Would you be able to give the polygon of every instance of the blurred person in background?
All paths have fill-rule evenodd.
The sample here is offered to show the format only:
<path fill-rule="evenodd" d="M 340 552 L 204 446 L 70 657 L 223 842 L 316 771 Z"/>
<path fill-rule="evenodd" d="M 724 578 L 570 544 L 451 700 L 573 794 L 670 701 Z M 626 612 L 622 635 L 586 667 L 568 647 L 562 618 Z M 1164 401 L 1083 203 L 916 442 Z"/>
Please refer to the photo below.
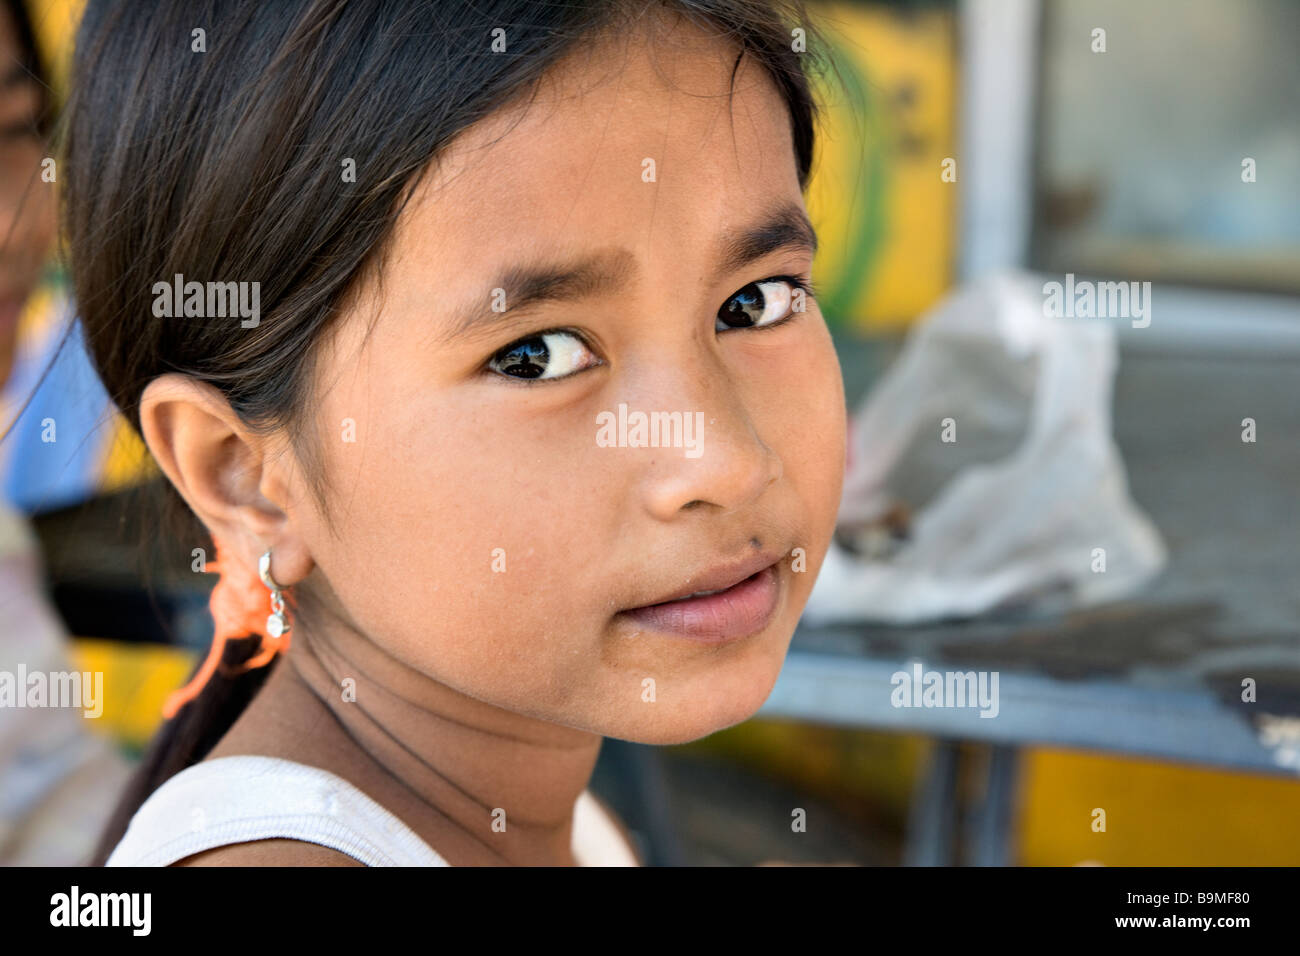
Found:
<path fill-rule="evenodd" d="M 77 865 L 85 862 L 130 772 L 130 763 L 107 736 L 97 732 L 81 708 L 16 706 L 14 701 L 0 695 L 0 865 Z M 0 0 L 0 387 L 11 377 L 18 345 L 20 315 L 40 283 L 56 231 L 54 184 L 41 179 L 53 104 L 28 13 L 20 0 Z M 51 675 L 75 670 L 66 651 L 69 635 L 46 595 L 38 540 L 24 516 L 0 499 L 0 680 L 9 680 L 13 694 L 26 696 L 27 687 L 14 684 L 20 673 Z M 18 467 L 22 465 L 23 449 L 13 449 Z"/>

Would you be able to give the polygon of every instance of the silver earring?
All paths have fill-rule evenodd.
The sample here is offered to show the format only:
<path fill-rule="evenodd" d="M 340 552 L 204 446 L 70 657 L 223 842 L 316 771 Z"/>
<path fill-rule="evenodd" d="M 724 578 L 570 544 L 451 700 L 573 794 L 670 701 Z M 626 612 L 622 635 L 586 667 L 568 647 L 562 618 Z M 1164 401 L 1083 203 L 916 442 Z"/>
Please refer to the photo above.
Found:
<path fill-rule="evenodd" d="M 280 587 L 270 575 L 271 552 L 269 548 L 259 559 L 259 575 L 262 581 L 271 592 L 271 607 L 272 611 L 267 620 L 267 632 L 272 638 L 277 638 L 290 631 L 291 627 L 284 612 L 285 606 Z"/>

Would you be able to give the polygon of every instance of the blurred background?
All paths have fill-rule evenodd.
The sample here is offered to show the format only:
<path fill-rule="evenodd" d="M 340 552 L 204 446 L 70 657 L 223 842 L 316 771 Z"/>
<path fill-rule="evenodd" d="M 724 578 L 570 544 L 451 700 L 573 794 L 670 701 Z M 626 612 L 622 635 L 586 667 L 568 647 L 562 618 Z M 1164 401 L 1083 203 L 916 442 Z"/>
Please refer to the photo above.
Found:
<path fill-rule="evenodd" d="M 1092 607 L 1004 607 L 973 617 L 902 623 L 867 620 L 800 629 L 774 696 L 757 718 L 689 746 L 653 749 L 608 740 L 592 786 L 621 812 L 650 863 L 751 864 L 767 860 L 909 864 L 1300 865 L 1300 852 L 1300 187 L 1300 6 L 1287 0 L 967 0 L 963 2 L 813 2 L 840 76 L 820 89 L 828 108 L 807 205 L 822 241 L 814 272 L 840 353 L 851 412 L 858 408 L 932 310 L 955 291 L 1006 274 L 1032 289 L 1065 277 L 1152 282 L 1150 327 L 1115 319 L 1114 431 L 1132 498 L 1159 530 L 1169 557 L 1158 578 L 1123 599 Z M 70 635 L 74 667 L 105 673 L 106 712 L 86 726 L 131 762 L 159 724 L 163 697 L 184 682 L 209 645 L 208 576 L 189 574 L 189 554 L 156 565 L 136 547 L 138 521 L 124 492 L 156 477 L 148 458 L 100 389 L 75 336 L 59 350 L 70 313 L 65 278 L 53 267 L 21 316 L 14 369 L 0 396 L 0 413 L 15 429 L 0 445 L 0 486 L 5 502 L 32 522 L 44 557 L 49 598 Z M 889 707 L 889 676 L 920 652 L 928 664 L 999 671 L 1001 716 L 978 722 Z M 38 41 L 61 89 L 78 2 L 29 0 Z M 1238 439 L 1244 417 L 1259 423 L 1256 443 Z M 58 421 L 59 441 L 40 440 L 45 420 Z M 807 831 L 791 830 L 793 809 L 807 811 Z M 903 488 L 899 496 L 915 512 L 927 503 Z M 1242 677 L 1255 681 L 1258 697 L 1242 701 Z"/>

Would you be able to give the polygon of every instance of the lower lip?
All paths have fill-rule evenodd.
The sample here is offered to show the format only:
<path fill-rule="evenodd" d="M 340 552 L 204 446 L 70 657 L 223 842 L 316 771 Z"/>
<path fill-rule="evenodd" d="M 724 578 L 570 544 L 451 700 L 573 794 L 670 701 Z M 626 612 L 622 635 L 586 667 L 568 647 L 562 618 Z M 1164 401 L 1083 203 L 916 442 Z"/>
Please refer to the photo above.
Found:
<path fill-rule="evenodd" d="M 670 633 L 709 644 L 719 644 L 749 636 L 763 630 L 773 618 L 779 598 L 779 582 L 774 564 L 728 589 L 710 595 L 627 610 L 621 613 L 645 629 Z"/>

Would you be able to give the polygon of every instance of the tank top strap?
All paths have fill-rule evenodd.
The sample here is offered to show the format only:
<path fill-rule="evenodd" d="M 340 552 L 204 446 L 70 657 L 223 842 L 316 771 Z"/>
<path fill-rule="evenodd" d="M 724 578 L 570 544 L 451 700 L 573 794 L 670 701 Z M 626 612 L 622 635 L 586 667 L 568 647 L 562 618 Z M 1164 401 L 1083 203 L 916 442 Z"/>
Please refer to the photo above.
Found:
<path fill-rule="evenodd" d="M 224 845 L 273 838 L 295 839 L 333 848 L 369 866 L 448 866 L 448 862 L 398 818 L 346 780 L 321 769 L 278 758 L 250 755 L 239 755 L 198 762 L 170 778 L 151 794 L 133 817 L 126 832 L 107 861 L 107 866 L 166 866 L 191 855 Z"/>
<path fill-rule="evenodd" d="M 447 866 L 451 865 L 401 820 L 348 781 L 322 769 L 279 758 L 253 755 L 239 755 L 198 762 L 168 779 L 150 795 L 134 815 L 123 837 L 106 862 L 106 866 L 166 866 L 199 852 L 230 844 L 275 838 L 302 840 L 335 849 L 369 866 Z M 583 791 L 574 805 L 573 852 L 579 866 L 638 866 L 638 860 L 609 814 L 588 790 Z"/>

